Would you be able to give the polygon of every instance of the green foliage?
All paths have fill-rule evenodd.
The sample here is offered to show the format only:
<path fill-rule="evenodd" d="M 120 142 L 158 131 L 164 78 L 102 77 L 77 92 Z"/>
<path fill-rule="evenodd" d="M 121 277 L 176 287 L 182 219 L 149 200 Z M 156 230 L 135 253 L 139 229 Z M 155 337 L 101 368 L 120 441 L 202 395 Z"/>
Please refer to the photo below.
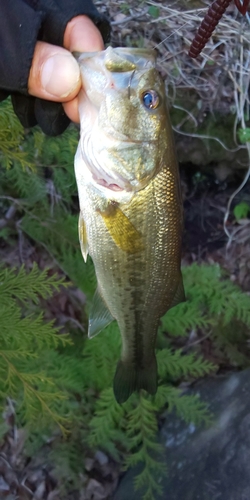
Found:
<path fill-rule="evenodd" d="M 153 18 L 157 19 L 159 17 L 160 13 L 160 9 L 157 7 L 153 5 L 149 6 L 148 10 L 148 14 L 152 16 Z"/>
<path fill-rule="evenodd" d="M 35 264 L 29 274 L 22 267 L 17 273 L 15 269 L 0 269 L 0 334 L 1 338 L 0 361 L 0 405 L 3 410 L 7 395 L 17 401 L 17 411 L 22 421 L 28 422 L 30 427 L 35 428 L 39 424 L 43 428 L 56 422 L 63 431 L 68 423 L 68 415 L 62 415 L 60 410 L 63 400 L 67 397 L 59 387 L 58 380 L 52 379 L 42 368 L 44 358 L 52 350 L 56 349 L 60 346 L 65 347 L 70 341 L 69 337 L 62 334 L 58 335 L 58 328 L 53 327 L 53 322 L 45 322 L 43 312 L 30 313 L 30 302 L 37 305 L 40 298 L 49 298 L 65 281 L 54 276 L 49 278 L 47 271 L 40 272 Z"/>
<path fill-rule="evenodd" d="M 240 128 L 238 131 L 238 136 L 241 143 L 244 144 L 248 142 L 250 142 L 250 128 L 248 127 L 244 128 Z"/>
<path fill-rule="evenodd" d="M 97 391 L 99 391 L 106 387 L 111 387 L 116 363 L 119 358 L 121 344 L 119 330 L 117 324 L 113 323 L 102 332 L 102 339 L 98 336 L 94 337 L 90 342 L 88 341 L 84 347 L 84 361 L 88 379 L 91 380 L 91 386 Z"/>
<path fill-rule="evenodd" d="M 194 302 L 190 300 L 177 306 L 178 308 L 171 309 L 162 319 L 160 330 L 161 332 L 167 331 L 172 336 L 186 336 L 188 331 L 197 328 L 206 329 L 211 323 L 211 318 L 203 315 L 200 308 L 200 303 L 198 297 Z M 175 313 L 178 309 L 178 314 Z"/>
<path fill-rule="evenodd" d="M 23 231 L 34 240 L 43 245 L 61 268 L 79 288 L 83 289 L 87 296 L 92 296 L 96 282 L 93 266 L 90 259 L 84 264 L 79 247 L 78 230 L 78 203 L 73 213 L 70 213 L 69 206 L 72 202 L 72 197 L 76 196 L 76 188 L 73 165 L 77 141 L 77 131 L 73 128 L 66 131 L 63 137 L 56 138 L 46 138 L 43 133 L 36 130 L 30 134 L 25 143 L 24 148 L 29 151 L 34 149 L 35 171 L 20 168 L 20 163 L 15 163 L 7 171 L 0 167 L 0 194 L 7 205 L 6 194 L 22 215 L 19 230 Z"/>
<path fill-rule="evenodd" d="M 201 377 L 215 369 L 213 365 L 192 354 L 184 356 L 181 350 L 162 349 L 157 352 L 157 358 L 160 381 L 157 395 L 153 398 L 145 394 L 135 394 L 122 406 L 118 405 L 114 398 L 111 385 L 115 369 L 116 361 L 119 357 L 120 345 L 120 335 L 116 324 L 112 324 L 102 334 L 86 344 L 83 353 L 86 370 L 92 380 L 92 386 L 101 391 L 98 400 L 95 404 L 94 415 L 89 424 L 90 432 L 88 438 L 88 446 L 101 448 L 109 453 L 114 459 L 119 460 L 119 456 L 127 456 L 124 467 L 141 466 L 140 472 L 135 481 L 135 488 L 139 489 L 143 485 L 143 498 L 153 499 L 155 494 L 161 491 L 160 478 L 165 466 L 163 455 L 163 449 L 157 440 L 158 425 L 156 416 L 165 408 L 172 410 L 187 421 L 198 425 L 211 422 L 211 418 L 204 403 L 194 396 L 183 396 L 180 390 L 172 386 L 173 381 L 181 380 L 184 376 Z M 104 383 L 107 388 L 103 389 Z"/>
<path fill-rule="evenodd" d="M 13 301 L 18 300 L 24 303 L 29 299 L 33 301 L 35 304 L 39 304 L 39 297 L 46 299 L 52 295 L 54 291 L 59 291 L 60 287 L 64 282 L 63 278 L 55 280 L 54 276 L 48 276 L 48 273 L 45 269 L 43 272 L 39 271 L 38 266 L 34 263 L 33 267 L 29 273 L 26 272 L 24 266 L 21 267 L 17 273 L 14 268 L 10 269 L 0 269 L 0 293 L 2 294 L 1 301 L 1 305 L 14 305 Z"/>
<path fill-rule="evenodd" d="M 158 351 L 157 356 L 159 378 L 164 381 L 172 381 L 180 379 L 184 377 L 190 376 L 195 378 L 202 377 L 212 372 L 216 368 L 211 363 L 198 357 L 194 353 L 183 355 L 182 349 L 174 350 L 165 348 Z"/>
<path fill-rule="evenodd" d="M 40 169 L 35 173 L 29 168 L 25 166 L 21 169 L 19 162 L 14 162 L 10 168 L 6 172 L 2 171 L 1 180 L 2 180 L 1 187 L 3 192 L 6 192 L 6 187 L 9 186 L 9 192 L 10 196 L 14 196 L 14 198 L 17 194 L 21 201 L 23 207 L 30 206 L 34 205 L 37 201 L 44 205 L 46 201 L 46 186 L 43 181 L 41 177 L 41 173 Z"/>
<path fill-rule="evenodd" d="M 128 448 L 128 437 L 124 431 L 125 427 L 126 405 L 123 406 L 118 404 L 114 398 L 113 392 L 112 388 L 109 387 L 103 390 L 96 405 L 95 414 L 91 420 L 90 425 L 90 432 L 88 438 L 88 444 L 92 447 L 100 447 L 109 453 L 112 457 L 118 461 L 120 460 L 119 453 L 117 449 L 117 444 L 124 448 Z"/>
<path fill-rule="evenodd" d="M 8 168 L 16 161 L 20 163 L 22 167 L 31 166 L 28 160 L 27 154 L 21 149 L 20 144 L 22 141 L 24 136 L 24 132 L 23 128 L 20 123 L 16 118 L 9 99 L 1 103 L 0 110 L 0 159 L 3 166 Z"/>
<path fill-rule="evenodd" d="M 183 269 L 183 272 L 187 302 L 178 306 L 170 311 L 162 319 L 161 332 L 167 332 L 172 338 L 179 335 L 185 336 L 189 330 L 200 331 L 208 334 L 214 343 L 218 355 L 224 357 L 236 366 L 243 367 L 249 366 L 250 362 L 248 352 L 250 325 L 250 297 L 242 292 L 237 286 L 225 277 L 219 265 L 204 265 L 200 266 L 194 264 Z"/>
<path fill-rule="evenodd" d="M 236 219 L 238 221 L 247 217 L 250 211 L 250 207 L 249 204 L 243 201 L 239 203 L 234 207 L 233 212 Z"/>
<path fill-rule="evenodd" d="M 207 425 L 211 423 L 212 419 L 212 415 L 208 411 L 206 404 L 201 401 L 198 396 L 194 395 L 183 395 L 181 390 L 171 385 L 163 385 L 159 387 L 159 388 L 157 393 L 155 397 L 155 403 L 157 408 L 161 409 L 166 406 L 167 402 L 168 411 L 172 411 L 174 410 L 177 415 L 183 419 L 188 423 L 192 423 L 196 425 L 206 424 Z"/>
<path fill-rule="evenodd" d="M 129 413 L 126 427 L 127 429 L 127 434 L 130 439 L 130 449 L 131 453 L 126 460 L 126 467 L 133 467 L 140 463 L 144 464 L 142 470 L 135 478 L 135 489 L 144 491 L 144 498 L 145 500 L 154 498 L 154 493 L 162 494 L 162 488 L 160 483 L 161 475 L 164 473 L 165 467 L 163 456 L 164 452 L 164 447 L 158 443 L 156 438 L 158 429 L 158 424 L 156 416 L 156 408 L 149 399 L 140 395 L 136 404 Z"/>
<path fill-rule="evenodd" d="M 113 322 L 105 331 L 89 342 L 80 330 L 66 337 L 51 322 L 45 321 L 43 311 L 46 301 L 63 284 L 62 280 L 34 265 L 31 270 L 0 269 L 0 323 L 1 327 L 0 376 L 0 402 L 3 406 L 7 395 L 15 400 L 20 421 L 36 431 L 32 433 L 28 445 L 31 454 L 35 454 L 43 442 L 43 436 L 51 436 L 55 421 L 63 431 L 68 430 L 67 439 L 55 438 L 50 448 L 62 490 L 67 498 L 67 483 L 77 487 L 82 467 L 84 453 L 101 448 L 127 467 L 138 466 L 140 470 L 135 481 L 135 487 L 142 490 L 142 498 L 153 500 L 155 494 L 161 492 L 161 476 L 165 467 L 162 448 L 158 442 L 158 415 L 163 411 L 173 411 L 187 422 L 193 422 L 196 426 L 212 421 L 205 404 L 197 397 L 182 393 L 178 386 L 181 381 L 204 377 L 216 368 L 199 355 L 199 345 L 188 351 L 175 347 L 177 341 L 187 349 L 186 340 L 192 330 L 201 336 L 209 334 L 217 355 L 226 357 L 237 366 L 249 365 L 246 353 L 250 324 L 250 299 L 224 276 L 219 266 L 190 266 L 183 270 L 187 301 L 171 310 L 162 318 L 157 349 L 157 359 L 159 374 L 159 387 L 155 398 L 144 394 L 134 394 L 122 407 L 115 402 L 112 389 L 113 376 L 120 354 L 121 340 L 117 325 Z M 28 133 L 24 142 L 16 149 L 21 153 L 21 159 L 16 155 L 14 145 L 5 164 L 7 170 L 0 165 L 0 210 L 3 215 L 13 206 L 16 216 L 1 231 L 5 238 L 5 245 L 15 245 L 21 234 L 53 259 L 55 267 L 65 274 L 87 297 L 87 308 L 97 283 L 91 259 L 84 265 L 78 242 L 78 206 L 73 168 L 73 157 L 76 149 L 77 131 L 72 127 L 60 138 L 46 138 L 38 129 Z M 0 132 L 6 119 L 10 120 L 11 133 L 21 141 L 22 135 L 13 116 L 0 118 Z M 28 168 L 23 158 L 32 158 L 33 168 Z M 81 319 L 84 329 L 86 325 L 85 310 Z"/>
<path fill-rule="evenodd" d="M 126 2 L 120 4 L 120 8 L 121 12 L 125 15 L 128 15 L 130 11 L 130 5 Z"/>

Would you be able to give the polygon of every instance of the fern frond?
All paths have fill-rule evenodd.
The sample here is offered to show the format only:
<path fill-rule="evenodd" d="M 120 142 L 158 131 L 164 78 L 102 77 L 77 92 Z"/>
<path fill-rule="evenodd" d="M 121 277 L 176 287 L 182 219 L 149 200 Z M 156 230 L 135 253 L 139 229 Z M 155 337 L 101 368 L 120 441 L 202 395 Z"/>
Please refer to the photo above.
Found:
<path fill-rule="evenodd" d="M 29 427 L 35 427 L 38 425 L 44 426 L 45 424 L 50 425 L 54 422 L 58 425 L 63 433 L 67 432 L 64 425 L 68 424 L 69 420 L 58 412 L 58 407 L 61 400 L 65 398 L 65 394 L 57 390 L 54 382 L 42 373 L 38 373 L 34 374 L 21 372 L 11 361 L 5 351 L 1 351 L 0 355 L 6 366 L 6 379 L 4 383 L 6 392 L 11 397 L 16 398 L 18 395 L 18 389 L 23 391 L 23 401 L 19 408 L 19 410 L 23 415 L 24 420 L 29 422 Z"/>
<path fill-rule="evenodd" d="M 8 306 L 0 306 L 0 328 L 1 346 L 5 351 L 8 350 L 12 353 L 12 357 L 15 357 L 15 352 L 21 356 L 25 345 L 27 351 L 26 356 L 34 357 L 34 354 L 37 353 L 43 349 L 66 345 L 72 343 L 66 334 L 57 335 L 60 329 L 53 326 L 54 321 L 45 322 L 43 316 L 43 312 L 41 312 L 37 315 L 34 314 L 24 317 L 23 316 L 22 310 L 13 303 Z"/>
<path fill-rule="evenodd" d="M 192 423 L 195 425 L 199 425 L 203 424 L 208 425 L 212 422 L 212 418 L 211 414 L 208 409 L 207 405 L 201 401 L 199 397 L 195 395 L 183 395 L 181 390 L 170 385 L 163 385 L 159 387 L 157 393 L 154 399 L 155 404 L 157 408 L 162 408 L 167 406 L 169 412 L 175 410 L 176 414 L 183 419 L 188 423 Z"/>
<path fill-rule="evenodd" d="M 201 308 L 207 307 L 209 316 L 215 317 L 223 316 L 225 324 L 229 323 L 234 316 L 235 317 L 250 326 L 250 298 L 245 294 L 233 283 L 229 280 L 224 278 L 221 269 L 218 265 L 204 265 L 200 266 L 194 264 L 191 266 L 183 269 L 186 293 L 192 302 Z"/>
<path fill-rule="evenodd" d="M 223 320 L 219 322 L 213 330 L 213 336 L 217 352 L 227 357 L 233 366 L 240 366 L 244 368 L 248 367 L 250 365 L 249 336 L 249 331 L 244 324 L 238 321 L 234 318 L 229 324 L 225 324 Z"/>
<path fill-rule="evenodd" d="M 18 271 L 14 268 L 0 269 L 0 287 L 1 305 L 9 305 L 9 301 L 13 298 L 20 300 L 22 302 L 30 300 L 36 304 L 39 302 L 39 297 L 45 299 L 50 297 L 55 291 L 59 291 L 61 286 L 67 286 L 64 278 L 60 278 L 55 275 L 49 277 L 49 270 L 47 269 L 40 271 L 36 263 L 34 263 L 32 268 L 28 273 L 23 265 Z"/>
<path fill-rule="evenodd" d="M 194 354 L 187 354 L 183 355 L 183 353 L 181 349 L 174 351 L 170 349 L 163 349 L 157 352 L 158 371 L 159 377 L 163 380 L 172 380 L 179 379 L 182 377 L 192 376 L 197 378 L 202 377 L 210 373 L 217 368 L 211 363 L 198 357 Z"/>
<path fill-rule="evenodd" d="M 50 448 L 47 459 L 53 466 L 53 476 L 58 481 L 57 490 L 59 490 L 59 497 L 67 499 L 69 498 L 69 491 L 73 490 L 78 491 L 82 489 L 83 483 L 83 479 L 85 455 L 88 451 L 86 448 L 85 439 L 85 435 L 83 435 L 80 424 L 81 420 L 79 415 L 77 412 L 77 418 L 74 423 L 75 425 L 75 430 L 73 429 L 70 435 L 67 436 L 67 439 L 54 440 L 53 444 Z M 34 446 L 29 448 L 29 456 L 35 456 Z"/>
<path fill-rule="evenodd" d="M 20 144 L 23 140 L 24 136 L 24 131 L 22 126 L 16 116 L 14 112 L 9 98 L 1 103 L 0 110 L 0 145 L 1 165 L 5 168 L 10 168 L 13 163 L 17 161 L 20 163 L 21 167 L 25 168 L 29 164 L 30 168 L 31 166 L 28 160 L 28 155 L 20 148 Z"/>
<path fill-rule="evenodd" d="M 58 202 L 70 203 L 72 196 L 76 195 L 77 191 L 76 183 L 74 173 L 74 157 L 77 146 L 79 134 L 78 130 L 75 126 L 71 126 L 60 137 L 46 137 L 40 130 L 35 129 L 28 139 L 26 149 L 28 150 L 33 149 L 35 152 L 35 162 L 37 169 L 41 169 L 43 167 L 49 168 L 50 174 L 50 179 L 53 184 Z"/>
<path fill-rule="evenodd" d="M 213 322 L 212 318 L 202 309 L 202 305 L 197 300 L 195 301 L 189 300 L 188 302 L 182 303 L 175 307 L 169 310 L 161 319 L 161 325 L 160 330 L 167 332 L 172 336 L 185 336 L 189 330 L 200 328 L 204 329 L 208 328 Z"/>
<path fill-rule="evenodd" d="M 95 410 L 95 415 L 90 422 L 89 426 L 90 428 L 90 432 L 88 438 L 88 444 L 92 447 L 100 447 L 110 453 L 113 458 L 119 461 L 120 459 L 119 454 L 117 450 L 116 443 L 120 443 L 123 447 L 123 448 L 128 446 L 128 440 L 122 429 L 123 425 L 122 424 L 125 414 L 125 410 L 123 406 L 119 405 L 115 400 L 112 388 L 103 390 L 97 403 Z"/>
<path fill-rule="evenodd" d="M 106 387 L 111 387 L 117 361 L 119 357 L 121 342 L 119 330 L 117 324 L 113 323 L 97 336 L 90 340 L 87 340 L 84 347 L 83 354 L 84 362 L 89 385 L 94 389 L 98 391 L 102 390 Z"/>
<path fill-rule="evenodd" d="M 72 246 L 62 246 L 60 254 L 59 252 L 57 258 L 61 267 L 65 273 L 85 294 L 88 299 L 90 299 L 93 297 L 96 286 L 96 277 L 93 262 L 89 256 L 86 263 L 84 263 L 78 242 L 76 249 Z M 55 255 L 55 252 L 51 250 L 51 253 Z"/>
<path fill-rule="evenodd" d="M 41 359 L 41 363 L 39 366 L 39 360 L 36 361 L 36 365 L 40 369 L 44 369 L 48 373 L 53 380 L 57 381 L 57 386 L 64 391 L 69 391 L 70 394 L 80 394 L 82 399 L 89 386 L 86 383 L 86 371 L 83 357 L 69 352 L 69 346 L 68 344 L 64 346 L 64 349 L 60 348 L 60 352 L 51 349 L 46 352 L 46 359 Z M 71 347 L 73 343 L 70 338 Z"/>
<path fill-rule="evenodd" d="M 36 162 L 43 166 L 50 167 L 52 166 L 56 168 L 64 167 L 73 170 L 74 158 L 78 143 L 79 137 L 79 129 L 75 126 L 70 126 L 61 136 L 53 137 L 46 136 L 38 129 L 34 129 L 33 135 L 30 136 L 27 142 L 28 150 L 34 145 L 36 149 L 36 153 L 35 158 Z"/>
<path fill-rule="evenodd" d="M 85 265 L 81 254 L 78 233 L 78 216 L 67 214 L 58 208 L 56 208 L 53 218 L 49 212 L 43 212 L 43 221 L 35 214 L 27 215 L 23 218 L 21 226 L 22 230 L 37 242 L 42 244 L 53 257 L 64 272 L 77 286 L 83 290 L 85 294 L 89 297 L 93 295 L 96 285 L 96 281 L 94 269 L 91 259 L 89 257 Z"/>
<path fill-rule="evenodd" d="M 19 199 L 20 198 L 24 204 L 33 207 L 35 203 L 39 202 L 41 206 L 45 206 L 47 201 L 47 194 L 46 185 L 43 178 L 40 170 L 36 172 L 32 171 L 29 167 L 25 166 L 21 167 L 18 162 L 13 162 L 12 166 L 7 170 L 2 173 L 1 178 L 1 183 L 2 187 L 9 186 L 9 191 L 12 196 Z"/>
<path fill-rule="evenodd" d="M 154 405 L 140 393 L 137 406 L 130 411 L 127 418 L 126 432 L 130 440 L 130 449 L 131 453 L 125 461 L 125 467 L 133 467 L 141 463 L 142 465 L 142 471 L 135 477 L 135 486 L 136 490 L 143 488 L 142 491 L 143 495 L 143 499 L 148 498 L 153 499 L 155 494 L 162 494 L 162 487 L 160 483 L 155 480 L 155 476 L 160 476 L 163 472 L 165 468 L 164 458 L 163 460 L 164 447 L 156 441 L 158 426 Z"/>
<path fill-rule="evenodd" d="M 142 496 L 143 500 L 154 500 L 156 494 L 161 496 L 163 493 L 162 480 L 166 472 L 166 465 L 157 462 L 157 467 L 154 467 L 156 463 L 151 460 L 150 463 L 144 465 L 146 465 L 142 472 L 136 475 L 134 482 L 135 490 L 140 490 L 144 492 Z M 155 473 L 149 473 L 148 471 L 151 466 L 152 470 L 156 469 Z M 157 476 L 157 480 L 155 479 Z"/>
<path fill-rule="evenodd" d="M 45 425 L 49 427 L 55 422 L 65 432 L 64 424 L 69 423 L 69 419 L 62 411 L 63 402 L 66 398 L 65 394 L 41 367 L 44 362 L 47 352 L 60 346 L 64 347 L 71 342 L 67 335 L 58 335 L 59 329 L 54 327 L 52 322 L 45 322 L 41 311 L 36 314 L 24 313 L 26 307 L 30 305 L 30 300 L 37 305 L 39 295 L 47 299 L 63 284 L 63 280 L 54 276 L 48 277 L 48 271 L 40 272 L 35 264 L 29 274 L 23 267 L 18 272 L 14 269 L 0 269 L 0 337 L 1 341 L 0 358 L 0 369 L 1 405 L 4 405 L 6 394 L 10 397 L 17 400 L 17 409 L 24 421 L 28 423 L 30 428 L 39 425 Z"/>

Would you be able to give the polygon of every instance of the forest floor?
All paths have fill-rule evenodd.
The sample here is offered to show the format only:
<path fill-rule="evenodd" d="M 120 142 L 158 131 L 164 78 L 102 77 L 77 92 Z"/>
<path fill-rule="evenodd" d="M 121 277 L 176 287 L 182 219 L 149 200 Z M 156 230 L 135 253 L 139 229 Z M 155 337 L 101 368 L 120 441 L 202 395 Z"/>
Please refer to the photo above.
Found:
<path fill-rule="evenodd" d="M 210 41 L 202 62 L 189 60 L 187 56 L 188 47 L 197 26 L 204 14 L 207 1 L 163 1 L 106 1 L 95 1 L 98 8 L 111 17 L 113 30 L 112 39 L 113 45 L 141 46 L 150 48 L 157 47 L 158 55 L 158 65 L 171 90 L 171 103 L 179 91 L 195 88 L 200 105 L 199 121 L 206 110 L 222 112 L 235 104 L 234 73 L 231 78 L 222 77 L 220 69 L 229 53 L 234 50 L 234 45 L 228 46 L 226 53 L 224 49 L 229 38 L 240 29 L 242 21 L 231 5 L 218 30 L 217 41 Z M 183 266 L 193 262 L 204 263 L 219 263 L 226 271 L 230 279 L 240 285 L 246 293 L 250 294 L 250 220 L 247 216 L 236 221 L 231 209 L 226 225 L 226 235 L 223 223 L 230 197 L 240 184 L 244 175 L 241 170 L 219 181 L 213 170 L 201 174 L 197 166 L 181 163 L 182 187 L 184 202 L 185 228 L 183 242 Z M 0 499 L 13 500 L 19 498 L 23 500 L 61 500 L 53 473 L 53 466 L 43 467 L 46 460 L 46 449 L 41 450 L 41 456 L 24 458 L 22 451 L 25 443 L 25 431 L 16 427 L 14 409 L 10 400 L 5 415 L 5 421 L 11 428 L 5 435 L 0 448 Z M 88 489 L 81 492 L 72 492 L 68 500 L 100 500 L 110 498 L 119 478 L 119 467 L 100 451 L 85 464 L 85 468 L 89 471 L 91 478 Z M 48 318 L 68 315 L 78 320 L 78 309 L 67 291 L 62 291 L 56 302 L 51 302 Z M 22 254 L 28 259 L 36 260 L 42 268 L 48 265 L 48 255 L 29 240 L 24 239 L 22 243 Z M 233 207 L 243 200 L 250 205 L 250 183 L 234 198 Z M 2 249 L 1 258 L 7 262 L 20 262 L 20 247 L 10 254 L 6 246 L 5 256 Z M 205 339 L 203 353 L 211 360 L 211 347 Z M 19 497 L 13 494 L 18 483 Z M 234 369 L 228 365 L 227 370 Z"/>

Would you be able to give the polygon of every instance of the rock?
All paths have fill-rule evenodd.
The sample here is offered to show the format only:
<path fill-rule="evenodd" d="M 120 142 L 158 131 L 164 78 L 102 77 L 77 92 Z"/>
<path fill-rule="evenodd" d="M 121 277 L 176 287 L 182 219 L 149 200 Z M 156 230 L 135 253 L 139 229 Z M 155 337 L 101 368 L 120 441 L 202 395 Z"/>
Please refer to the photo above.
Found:
<path fill-rule="evenodd" d="M 122 13 L 118 13 L 118 14 L 114 16 L 114 21 L 116 24 L 120 24 L 119 23 L 124 21 L 124 18 L 125 20 L 127 16 L 126 15 Z"/>
<path fill-rule="evenodd" d="M 105 489 L 105 487 L 100 483 L 96 480 L 92 478 L 88 482 L 87 488 L 86 489 L 85 496 L 86 500 L 105 500 L 107 497 Z"/>
<path fill-rule="evenodd" d="M 108 462 L 108 456 L 102 452 L 103 451 L 98 450 L 95 455 L 95 459 L 98 461 L 101 466 L 106 465 Z"/>
<path fill-rule="evenodd" d="M 214 424 L 207 429 L 197 428 L 193 424 L 187 425 L 173 414 L 168 415 L 160 433 L 160 439 L 166 446 L 166 475 L 162 481 L 164 489 L 163 498 L 170 500 L 250 500 L 250 494 L 250 368 L 242 372 L 204 380 L 198 384 L 194 392 L 199 394 L 202 400 L 206 401 L 214 416 Z M 134 471 L 129 471 L 121 481 L 113 500 L 139 500 L 143 497 L 133 490 Z"/>

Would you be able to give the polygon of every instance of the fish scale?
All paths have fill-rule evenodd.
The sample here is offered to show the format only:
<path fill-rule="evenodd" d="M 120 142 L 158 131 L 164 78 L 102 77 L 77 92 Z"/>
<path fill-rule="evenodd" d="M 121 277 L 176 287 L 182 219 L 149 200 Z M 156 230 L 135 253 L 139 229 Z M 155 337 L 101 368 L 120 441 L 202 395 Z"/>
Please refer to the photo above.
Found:
<path fill-rule="evenodd" d="M 79 59 L 84 89 L 80 97 L 81 136 L 75 160 L 75 168 L 80 204 L 80 238 L 84 259 L 88 252 L 93 259 L 98 285 L 89 319 L 89 337 L 96 335 L 112 320 L 116 318 L 122 337 L 122 350 L 114 378 L 114 393 L 118 402 L 123 403 L 133 391 L 144 389 L 153 395 L 157 389 L 157 370 L 155 354 L 155 344 L 160 317 L 169 309 L 184 299 L 184 294 L 180 269 L 182 224 L 182 206 L 180 194 L 179 175 L 170 122 L 166 106 L 164 85 L 155 67 L 152 52 L 139 49 L 109 49 L 100 53 L 80 55 Z M 156 103 L 155 108 L 145 109 L 143 95 L 147 95 L 146 102 Z M 131 117 L 136 112 L 136 119 L 130 127 L 126 116 Z M 132 61 L 134 66 L 129 80 L 127 70 Z M 92 128 L 87 118 L 96 115 Z M 97 113 L 84 113 L 94 107 Z M 90 77 L 93 70 L 95 88 Z M 96 80 L 100 71 L 100 83 Z M 126 78 L 122 78 L 123 67 Z M 130 91 L 126 89 L 130 80 Z M 114 81 L 120 84 L 114 88 Z M 101 167 L 98 174 L 98 163 Z"/>

